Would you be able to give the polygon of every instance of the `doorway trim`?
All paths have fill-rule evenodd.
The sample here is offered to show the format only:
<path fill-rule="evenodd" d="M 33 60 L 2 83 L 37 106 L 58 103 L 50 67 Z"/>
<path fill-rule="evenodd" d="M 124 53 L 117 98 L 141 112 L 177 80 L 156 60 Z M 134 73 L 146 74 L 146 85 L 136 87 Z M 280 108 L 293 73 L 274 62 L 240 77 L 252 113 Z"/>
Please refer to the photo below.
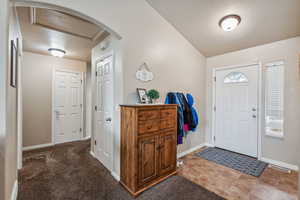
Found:
<path fill-rule="evenodd" d="M 25 0 L 16 0 L 13 2 L 15 7 L 30 7 L 39 8 L 50 9 L 67 13 L 81 18 L 91 22 L 99 26 L 104 28 L 108 32 L 119 40 L 123 38 L 117 33 L 108 26 L 106 24 L 102 23 L 98 20 L 83 13 L 66 7 L 59 6 L 59 5 L 41 2 L 34 0 L 29 1 Z"/>
<path fill-rule="evenodd" d="M 56 78 L 55 74 L 57 71 L 73 73 L 80 73 L 82 82 L 81 91 L 82 95 L 81 96 L 82 107 L 81 112 L 81 125 L 82 129 L 80 137 L 78 140 L 78 141 L 83 139 L 84 137 L 84 131 L 83 127 L 84 121 L 83 114 L 84 114 L 83 110 L 85 105 L 83 103 L 84 93 L 85 89 L 83 83 L 84 85 L 85 79 L 84 81 L 85 76 L 85 72 L 67 69 L 63 69 L 58 67 L 53 67 L 52 74 L 52 84 L 51 101 L 52 99 L 51 108 L 51 131 L 52 135 L 51 144 L 54 145 L 59 144 L 56 142 L 55 133 L 55 122 L 54 124 L 55 118 L 54 110 L 55 100 L 55 96 L 54 98 L 55 92 L 55 82 Z"/>
<path fill-rule="evenodd" d="M 260 62 L 253 62 L 255 63 L 251 63 L 236 65 L 232 65 L 220 67 L 216 67 L 212 69 L 212 100 L 211 111 L 212 115 L 211 118 L 212 122 L 211 135 L 211 143 L 214 148 L 215 146 L 215 140 L 214 140 L 216 133 L 216 115 L 215 111 L 216 99 L 216 84 L 215 80 L 216 76 L 216 72 L 219 71 L 229 69 L 233 69 L 237 68 L 253 66 L 254 65 L 258 65 L 258 114 L 258 128 L 257 132 L 258 132 L 257 152 L 257 156 L 258 160 L 261 160 L 262 156 L 262 129 L 263 111 L 262 88 L 263 84 L 262 77 L 263 70 L 262 63 Z"/>
<path fill-rule="evenodd" d="M 115 123 L 116 119 L 115 114 L 116 109 L 114 108 L 116 107 L 115 102 L 115 55 L 114 50 L 110 50 L 106 52 L 105 52 L 95 60 L 95 62 L 91 64 L 95 66 L 94 67 L 92 66 L 91 74 L 92 86 L 92 123 L 91 144 L 92 142 L 91 150 L 91 154 L 101 163 L 96 153 L 95 144 L 96 137 L 95 132 L 95 119 L 96 119 L 95 115 L 96 97 L 97 99 L 96 92 L 97 88 L 96 83 L 96 79 L 97 63 L 98 63 L 104 60 L 105 58 L 112 57 L 112 73 L 113 93 L 113 98 L 112 129 L 112 133 L 113 133 L 111 138 L 112 142 L 111 163 L 110 162 L 111 169 L 108 169 L 112 175 L 116 180 L 120 179 L 114 169 L 115 167 L 114 162 L 115 154 L 114 156 L 115 150 L 115 142 L 114 144 L 115 136 Z"/>

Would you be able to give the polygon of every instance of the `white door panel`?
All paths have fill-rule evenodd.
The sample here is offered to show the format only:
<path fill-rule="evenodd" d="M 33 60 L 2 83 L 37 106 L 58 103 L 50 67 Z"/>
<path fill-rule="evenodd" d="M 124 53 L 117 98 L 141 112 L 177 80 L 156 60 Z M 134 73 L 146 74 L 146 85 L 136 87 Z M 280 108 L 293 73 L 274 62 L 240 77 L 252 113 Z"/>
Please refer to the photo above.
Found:
<path fill-rule="evenodd" d="M 54 99 L 54 133 L 55 143 L 61 143 L 73 141 L 78 140 L 82 138 L 82 80 L 82 72 L 70 72 L 60 71 L 56 70 L 55 72 Z"/>
<path fill-rule="evenodd" d="M 96 100 L 95 123 L 95 140 L 96 138 L 95 153 L 97 158 L 107 169 L 112 170 L 112 161 L 113 143 L 112 139 L 113 129 L 113 124 L 112 119 L 114 102 L 113 101 L 113 63 L 112 56 L 111 56 L 104 59 L 96 64 L 96 69 L 97 73 L 96 80 Z"/>
<path fill-rule="evenodd" d="M 218 147 L 255 157 L 257 157 L 258 129 L 257 131 L 258 123 L 257 119 L 258 91 L 258 65 L 236 68 L 216 71 L 216 138 L 215 145 Z"/>

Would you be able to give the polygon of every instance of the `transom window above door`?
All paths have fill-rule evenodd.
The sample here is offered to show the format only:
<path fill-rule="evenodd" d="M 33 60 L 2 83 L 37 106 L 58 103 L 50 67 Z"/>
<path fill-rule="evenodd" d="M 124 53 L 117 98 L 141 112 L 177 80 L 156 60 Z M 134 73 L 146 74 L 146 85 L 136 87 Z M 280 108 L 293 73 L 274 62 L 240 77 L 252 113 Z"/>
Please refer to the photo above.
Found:
<path fill-rule="evenodd" d="M 248 79 L 245 74 L 244 74 L 240 72 L 233 72 L 229 73 L 226 77 L 225 75 L 224 82 L 225 83 L 241 83 L 248 82 Z"/>

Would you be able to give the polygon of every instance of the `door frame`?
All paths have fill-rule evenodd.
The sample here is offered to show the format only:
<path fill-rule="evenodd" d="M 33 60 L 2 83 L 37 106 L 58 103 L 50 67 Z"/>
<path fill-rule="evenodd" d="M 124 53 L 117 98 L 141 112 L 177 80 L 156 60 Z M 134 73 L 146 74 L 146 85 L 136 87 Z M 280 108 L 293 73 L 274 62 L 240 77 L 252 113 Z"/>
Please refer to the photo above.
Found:
<path fill-rule="evenodd" d="M 113 176 L 115 177 L 117 176 L 114 171 L 115 145 L 114 146 L 115 134 L 115 119 L 116 121 L 115 112 L 116 111 L 115 106 L 115 58 L 114 51 L 112 50 L 105 53 L 95 60 L 94 67 L 94 72 L 92 69 L 91 74 L 92 72 L 91 78 L 93 86 L 92 87 L 92 128 L 91 139 L 92 137 L 91 143 L 92 141 L 91 148 L 91 152 L 93 152 L 95 158 L 100 162 L 100 161 L 96 152 L 95 145 L 96 136 L 95 131 L 95 118 L 96 120 L 95 114 L 96 116 L 95 110 L 96 102 L 97 95 L 95 95 L 97 91 L 96 92 L 97 88 L 96 79 L 97 79 L 96 75 L 97 69 L 96 65 L 100 62 L 106 58 L 111 57 L 112 57 L 112 81 L 113 87 L 112 85 L 113 91 L 113 101 L 112 120 L 112 132 L 111 143 L 112 141 L 111 164 L 110 162 L 111 169 L 108 169 Z"/>
<path fill-rule="evenodd" d="M 85 105 L 83 103 L 84 88 L 85 76 L 84 77 L 85 72 L 73 70 L 67 69 L 62 69 L 58 67 L 53 67 L 52 74 L 52 89 L 51 98 L 52 102 L 51 106 L 51 125 L 52 131 L 51 129 L 52 137 L 52 145 L 58 144 L 56 140 L 55 133 L 55 116 L 54 112 L 55 96 L 54 98 L 55 92 L 55 85 L 56 77 L 55 75 L 57 71 L 71 73 L 80 73 L 81 75 L 82 82 L 81 93 L 82 108 L 81 111 L 81 125 L 82 129 L 80 137 L 78 140 L 82 140 L 84 137 L 83 120 L 84 122 L 83 114 L 84 114 L 83 110 Z"/>
<path fill-rule="evenodd" d="M 258 125 L 257 129 L 257 140 L 257 157 L 260 161 L 262 157 L 262 125 L 263 115 L 264 117 L 262 106 L 263 102 L 262 97 L 263 97 L 262 93 L 263 83 L 262 76 L 263 70 L 262 63 L 260 62 L 255 62 L 253 63 L 244 64 L 238 65 L 232 65 L 220 67 L 216 67 L 212 69 L 212 100 L 211 111 L 212 115 L 211 117 L 212 123 L 211 138 L 212 146 L 215 147 L 216 126 L 216 114 L 215 110 L 216 100 L 216 84 L 215 80 L 216 76 L 216 72 L 219 71 L 230 69 L 240 68 L 245 67 L 250 67 L 256 65 L 258 65 L 258 103 L 257 108 L 258 109 L 257 116 Z"/>

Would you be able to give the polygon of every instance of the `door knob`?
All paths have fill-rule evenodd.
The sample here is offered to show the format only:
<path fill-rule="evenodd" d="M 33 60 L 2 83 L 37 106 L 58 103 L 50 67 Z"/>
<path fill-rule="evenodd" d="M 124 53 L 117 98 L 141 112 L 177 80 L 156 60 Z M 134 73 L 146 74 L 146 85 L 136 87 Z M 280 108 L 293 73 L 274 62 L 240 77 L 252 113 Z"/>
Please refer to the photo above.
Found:
<path fill-rule="evenodd" d="M 256 108 L 252 108 L 252 111 L 256 111 Z"/>
<path fill-rule="evenodd" d="M 60 118 L 60 111 L 56 110 L 55 109 L 56 119 L 59 120 Z"/>
<path fill-rule="evenodd" d="M 256 115 L 252 115 L 253 118 L 256 118 Z"/>
<path fill-rule="evenodd" d="M 107 122 L 111 122 L 113 120 L 110 118 L 111 117 L 107 118 L 106 119 Z"/>

